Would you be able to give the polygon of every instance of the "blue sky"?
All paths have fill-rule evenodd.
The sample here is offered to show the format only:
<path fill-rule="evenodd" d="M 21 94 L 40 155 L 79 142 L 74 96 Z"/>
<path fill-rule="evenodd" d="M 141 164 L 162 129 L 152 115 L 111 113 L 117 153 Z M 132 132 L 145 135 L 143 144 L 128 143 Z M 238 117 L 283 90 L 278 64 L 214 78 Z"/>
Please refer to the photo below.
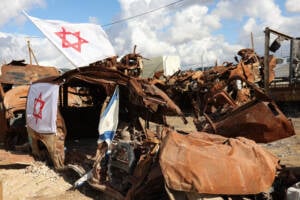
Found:
<path fill-rule="evenodd" d="M 105 0 L 107 1 L 91 0 L 86 1 L 78 0 L 47 0 L 43 6 L 35 7 L 31 9 L 26 9 L 29 15 L 45 19 L 56 19 L 70 22 L 77 23 L 89 22 L 89 17 L 93 16 L 97 18 L 97 22 L 100 24 L 106 24 L 112 21 L 120 12 L 120 5 L 117 0 Z M 31 22 L 27 20 L 24 24 L 20 25 L 13 23 L 8 23 L 0 29 L 4 32 L 24 34 L 39 36 L 42 36 L 40 32 Z"/>
<path fill-rule="evenodd" d="M 231 60 L 239 49 L 250 47 L 250 33 L 254 35 L 256 51 L 259 53 L 263 52 L 264 36 L 263 31 L 266 26 L 295 37 L 300 37 L 300 5 L 299 0 L 198 0 L 184 0 L 174 6 L 156 11 L 138 18 L 103 28 L 109 37 L 112 44 L 120 56 L 131 52 L 134 45 L 138 45 L 137 51 L 147 58 L 163 55 L 179 55 L 183 64 L 187 65 L 201 62 L 202 55 L 206 64 Z M 22 14 L 22 9 L 26 10 L 29 15 L 43 19 L 54 19 L 77 23 L 90 22 L 102 25 L 165 6 L 177 0 L 90 0 L 85 1 L 73 0 L 1 0 L 0 9 L 4 12 L 0 12 L 0 61 L 6 61 L 13 57 L 25 57 L 23 52 L 26 47 L 24 40 L 24 35 L 35 36 L 31 40 L 33 47 L 38 53 L 42 63 L 54 65 L 65 65 L 63 58 L 57 56 L 54 49 L 48 44 L 39 30 Z M 48 50 L 45 52 L 45 44 Z"/>

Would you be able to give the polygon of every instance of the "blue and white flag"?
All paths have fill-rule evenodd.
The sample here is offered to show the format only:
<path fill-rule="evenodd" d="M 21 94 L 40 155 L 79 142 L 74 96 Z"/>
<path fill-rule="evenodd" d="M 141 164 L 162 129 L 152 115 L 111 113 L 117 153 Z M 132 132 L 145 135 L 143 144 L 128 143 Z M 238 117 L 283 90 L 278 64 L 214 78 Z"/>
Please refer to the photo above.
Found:
<path fill-rule="evenodd" d="M 99 125 L 98 127 L 99 135 L 98 143 L 100 143 L 104 141 L 106 141 L 108 144 L 109 145 L 114 137 L 117 127 L 118 123 L 119 109 L 119 89 L 117 85 L 116 87 L 113 96 L 112 96 L 108 105 L 102 114 L 101 113 Z"/>

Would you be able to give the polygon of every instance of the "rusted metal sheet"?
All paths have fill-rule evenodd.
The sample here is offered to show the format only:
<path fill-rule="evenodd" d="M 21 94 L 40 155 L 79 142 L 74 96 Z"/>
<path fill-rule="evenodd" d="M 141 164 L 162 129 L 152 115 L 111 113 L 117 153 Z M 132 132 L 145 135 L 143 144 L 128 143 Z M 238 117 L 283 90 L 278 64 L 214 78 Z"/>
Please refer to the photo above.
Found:
<path fill-rule="evenodd" d="M 35 65 L 28 65 L 24 63 L 24 60 L 20 61 L 12 61 L 11 63 L 1 66 L 0 87 L 0 122 L 1 126 L 0 135 L 0 141 L 5 144 L 6 149 L 14 149 L 15 145 L 19 145 L 27 141 L 27 135 L 25 125 L 25 116 L 24 118 L 27 94 L 29 86 L 33 81 L 50 76 L 57 76 L 61 73 L 54 67 L 47 67 Z"/>
<path fill-rule="evenodd" d="M 212 125 L 216 134 L 219 134 L 228 137 L 235 137 L 242 136 L 262 143 L 269 142 L 284 138 L 289 137 L 295 134 L 294 128 L 292 122 L 285 117 L 285 116 L 279 109 L 274 102 L 264 101 L 255 101 L 237 108 L 233 110 L 218 118 L 211 119 Z"/>
<path fill-rule="evenodd" d="M 256 141 L 257 142 L 269 142 L 291 136 L 295 134 L 295 131 L 292 123 L 280 110 L 275 103 L 267 96 L 266 96 L 262 90 L 249 82 L 244 80 L 244 88 L 238 92 L 247 91 L 244 95 L 242 99 L 237 92 L 236 99 L 230 98 L 226 98 L 222 101 L 216 101 L 215 96 L 220 93 L 227 97 L 229 95 L 227 91 L 223 90 L 210 99 L 211 105 L 207 107 L 204 115 L 209 125 L 208 128 L 204 126 L 203 131 L 207 131 L 229 137 L 243 136 Z"/>
<path fill-rule="evenodd" d="M 56 120 L 57 128 L 57 132 L 55 135 L 53 134 L 46 135 L 38 134 L 32 129 L 28 126 L 27 127 L 28 136 L 31 140 L 30 143 L 32 150 L 33 155 L 37 158 L 41 160 L 47 160 L 53 164 L 56 169 L 63 169 L 65 166 L 65 140 L 67 132 L 66 126 L 64 122 L 64 120 L 59 111 L 57 114 L 57 122 Z M 46 148 L 41 148 L 41 146 L 45 147 Z"/>
<path fill-rule="evenodd" d="M 268 152 L 251 140 L 242 137 L 235 139 L 209 134 L 202 132 L 196 132 L 184 135 L 180 134 L 175 131 L 169 131 L 161 146 L 160 158 L 159 160 L 164 178 L 168 187 L 176 191 L 195 192 L 205 194 L 229 194 L 233 195 L 252 194 L 257 194 L 268 190 L 271 186 L 275 178 L 276 170 L 278 166 L 278 158 Z"/>
<path fill-rule="evenodd" d="M 3 101 L 5 108 L 7 112 L 6 114 L 6 118 L 12 118 L 15 111 L 23 111 L 25 110 L 26 102 L 27 95 L 29 87 L 28 85 L 24 85 L 22 86 L 18 86 L 13 88 L 7 92 L 6 93 L 4 97 L 4 101 Z"/>
<path fill-rule="evenodd" d="M 1 68 L 1 72 L 0 81 L 1 83 L 10 84 L 14 84 L 18 85 L 29 84 L 39 79 L 51 76 L 55 76 L 59 75 L 59 71 L 54 67 L 50 67 L 34 65 L 25 64 L 22 62 L 14 62 L 11 64 L 3 65 Z"/>
<path fill-rule="evenodd" d="M 34 162 L 34 158 L 31 156 L 27 154 L 14 152 L 7 151 L 0 149 L 0 165 L 16 165 L 14 164 L 28 165 L 32 164 Z"/>
<path fill-rule="evenodd" d="M 239 57 L 240 56 L 241 56 L 241 60 L 238 63 L 235 69 L 232 70 L 229 78 L 236 76 L 245 77 L 243 78 L 250 82 L 257 82 L 261 81 L 262 74 L 261 74 L 259 69 L 260 65 L 260 61 L 259 58 L 255 52 L 251 49 L 243 49 L 238 52 Z"/>
<path fill-rule="evenodd" d="M 300 101 L 300 86 L 297 84 L 291 84 L 287 82 L 281 83 L 276 83 L 276 82 L 271 85 L 270 84 L 269 93 L 269 94 L 274 101 L 279 102 L 295 102 Z"/>

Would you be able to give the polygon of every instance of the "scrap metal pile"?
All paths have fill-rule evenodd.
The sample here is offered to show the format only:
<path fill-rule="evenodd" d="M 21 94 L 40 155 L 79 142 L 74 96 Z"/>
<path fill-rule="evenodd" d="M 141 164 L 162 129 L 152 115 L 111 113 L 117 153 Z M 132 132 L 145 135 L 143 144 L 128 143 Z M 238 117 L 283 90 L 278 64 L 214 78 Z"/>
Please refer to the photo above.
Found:
<path fill-rule="evenodd" d="M 155 77 L 150 81 L 165 91 L 182 109 L 191 106 L 194 114 L 194 123 L 198 131 L 204 131 L 219 134 L 228 137 L 244 136 L 257 142 L 269 142 L 294 135 L 295 133 L 291 121 L 282 113 L 274 102 L 266 95 L 261 87 L 263 84 L 263 68 L 262 59 L 251 49 L 242 49 L 237 53 L 241 57 L 237 64 L 229 63 L 225 63 L 221 66 L 216 66 L 205 71 L 180 71 L 169 77 Z M 269 82 L 273 81 L 274 75 L 273 68 L 275 67 L 276 59 L 270 55 L 269 62 L 270 69 Z"/>
<path fill-rule="evenodd" d="M 32 153 L 36 158 L 49 161 L 59 171 L 73 169 L 82 177 L 73 184 L 75 188 L 87 181 L 91 186 L 115 199 L 196 199 L 206 195 L 227 196 L 236 195 L 257 197 L 263 193 L 268 192 L 274 181 L 279 164 L 277 158 L 250 139 L 260 142 L 269 142 L 295 134 L 292 124 L 277 107 L 275 103 L 265 95 L 260 87 L 262 79 L 260 58 L 250 49 L 239 51 L 241 58 L 237 65 L 229 63 L 204 71 L 180 71 L 169 77 L 156 77 L 150 80 L 138 78 L 143 68 L 140 55 L 134 52 L 125 56 L 119 61 L 114 57 L 58 75 L 38 80 L 30 86 L 34 87 L 42 84 L 59 85 L 57 108 L 56 133 L 38 132 L 26 124 Z M 107 107 L 116 87 L 120 89 L 120 96 L 118 126 L 113 140 L 109 143 L 98 140 L 99 135 L 98 131 L 99 117 Z M 198 130 L 189 134 L 174 129 L 167 124 L 166 115 L 177 115 L 187 124 L 185 106 L 182 101 L 191 103 L 194 114 L 194 122 Z M 92 142 L 86 143 L 86 138 L 92 138 Z"/>

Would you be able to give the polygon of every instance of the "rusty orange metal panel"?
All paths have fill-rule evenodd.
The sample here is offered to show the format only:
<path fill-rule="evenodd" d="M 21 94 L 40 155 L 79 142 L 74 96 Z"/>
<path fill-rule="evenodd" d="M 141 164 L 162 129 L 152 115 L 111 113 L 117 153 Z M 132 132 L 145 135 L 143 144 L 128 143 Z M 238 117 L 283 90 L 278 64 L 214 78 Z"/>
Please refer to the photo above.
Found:
<path fill-rule="evenodd" d="M 13 88 L 7 92 L 5 93 L 4 100 L 4 105 L 8 115 L 11 114 L 12 116 L 14 112 L 17 111 L 21 110 L 25 110 L 26 102 L 27 95 L 29 87 L 28 85 L 21 85 L 23 86 L 18 86 Z"/>
<path fill-rule="evenodd" d="M 276 170 L 278 166 L 278 158 L 264 149 L 253 141 L 245 138 L 226 138 L 218 135 L 208 134 L 204 132 L 196 132 L 185 135 L 174 131 L 170 131 L 162 143 L 159 161 L 165 181 L 168 187 L 174 190 L 189 192 L 195 192 L 203 194 L 229 194 L 233 195 L 252 194 L 257 194 L 268 190 L 274 181 Z"/>
<path fill-rule="evenodd" d="M 42 78 L 59 75 L 59 72 L 57 68 L 53 67 L 49 67 L 34 65 L 17 66 L 13 65 L 3 65 L 1 69 L 1 73 L 0 80 L 1 83 L 11 84 L 15 84 L 19 85 L 24 84 L 30 84 L 30 83 Z"/>
<path fill-rule="evenodd" d="M 288 137 L 294 135 L 295 131 L 292 123 L 278 108 L 275 103 L 266 101 L 260 101 L 258 102 L 251 102 L 250 104 L 242 106 L 219 119 L 213 120 L 215 128 L 217 133 L 226 137 L 233 137 L 242 136 L 256 141 L 257 142 L 269 142 Z"/>
<path fill-rule="evenodd" d="M 279 102 L 287 102 L 296 101 L 300 101 L 300 88 L 299 84 L 284 84 L 278 83 L 270 86 L 269 90 L 269 94 L 274 101 Z"/>
<path fill-rule="evenodd" d="M 12 165 L 16 164 L 29 165 L 34 162 L 34 158 L 31 156 L 27 154 L 23 154 L 15 153 L 7 151 L 0 149 L 0 165 Z"/>

